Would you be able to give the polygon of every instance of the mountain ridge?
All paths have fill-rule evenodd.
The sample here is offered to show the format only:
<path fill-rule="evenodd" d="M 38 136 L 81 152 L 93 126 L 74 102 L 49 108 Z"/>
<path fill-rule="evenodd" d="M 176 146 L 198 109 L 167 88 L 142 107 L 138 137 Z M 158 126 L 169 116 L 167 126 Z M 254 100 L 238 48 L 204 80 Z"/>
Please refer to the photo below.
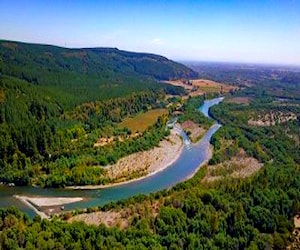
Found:
<path fill-rule="evenodd" d="M 87 73 L 82 71 L 78 64 L 78 59 L 81 60 L 81 66 L 88 66 L 94 68 L 92 72 L 88 72 L 88 74 L 100 74 L 99 70 L 105 71 L 110 69 L 117 72 L 126 73 L 133 73 L 148 77 L 151 77 L 157 80 L 166 80 L 174 78 L 193 78 L 197 77 L 197 73 L 180 63 L 170 60 L 163 56 L 150 53 L 125 51 L 117 48 L 104 47 L 86 48 L 67 48 L 53 45 L 25 43 L 21 42 L 5 40 L 0 40 L 0 53 L 1 61 L 5 63 L 9 66 L 21 66 L 16 64 L 20 61 L 24 61 L 29 64 L 37 66 L 42 69 L 53 66 L 60 68 L 64 67 L 65 69 L 82 73 Z M 5 65 L 2 65 L 2 70 L 5 74 Z M 17 60 L 19 56 L 23 60 Z"/>

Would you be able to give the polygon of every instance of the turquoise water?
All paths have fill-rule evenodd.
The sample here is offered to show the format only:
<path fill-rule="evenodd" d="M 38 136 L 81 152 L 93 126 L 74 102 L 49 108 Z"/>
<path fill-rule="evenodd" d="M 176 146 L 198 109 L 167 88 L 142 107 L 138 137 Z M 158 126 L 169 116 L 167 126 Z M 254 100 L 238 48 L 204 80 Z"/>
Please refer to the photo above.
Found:
<path fill-rule="evenodd" d="M 36 195 L 43 196 L 69 196 L 84 197 L 88 200 L 66 205 L 64 209 L 68 210 L 103 205 L 112 201 L 115 201 L 123 199 L 139 194 L 148 194 L 153 192 L 171 187 L 184 180 L 189 176 L 194 173 L 198 166 L 202 163 L 208 160 L 209 154 L 208 155 L 211 136 L 217 131 L 220 125 L 215 123 L 203 137 L 200 142 L 188 148 L 185 148 L 177 161 L 164 170 L 147 178 L 137 181 L 119 186 L 96 190 L 76 190 L 54 189 L 44 189 L 32 187 L 0 187 L 0 207 L 5 207 L 13 205 L 32 216 L 34 215 L 34 212 L 19 201 L 12 197 L 15 194 L 32 196 Z M 223 98 L 216 98 L 205 102 L 198 110 L 208 117 L 209 117 L 208 111 L 210 107 L 219 103 Z"/>

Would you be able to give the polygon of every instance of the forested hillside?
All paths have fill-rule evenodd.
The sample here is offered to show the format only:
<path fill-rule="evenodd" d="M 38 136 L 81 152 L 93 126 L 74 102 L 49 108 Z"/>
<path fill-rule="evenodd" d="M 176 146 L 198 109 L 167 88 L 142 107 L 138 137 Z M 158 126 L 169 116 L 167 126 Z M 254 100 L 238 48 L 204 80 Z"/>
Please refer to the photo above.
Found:
<path fill-rule="evenodd" d="M 93 145 L 100 136 L 120 136 L 132 133 L 125 129 L 119 129 L 117 125 L 123 118 L 152 109 L 164 107 L 164 94 L 184 94 L 184 89 L 159 82 L 157 80 L 187 77 L 192 77 L 196 75 L 193 71 L 184 66 L 157 55 L 127 52 L 109 48 L 81 49 L 69 49 L 46 45 L 39 45 L 5 41 L 0 41 L 0 181 L 7 183 L 12 182 L 19 185 L 61 186 L 75 184 L 99 184 L 107 181 L 101 175 L 102 169 L 94 167 L 116 162 L 122 156 L 152 147 L 157 144 L 165 135 L 162 129 L 164 125 L 161 120 L 136 140 L 130 139 L 122 143 L 114 144 L 99 148 L 93 148 Z"/>
<path fill-rule="evenodd" d="M 122 51 L 114 48 L 102 48 L 70 49 L 53 46 L 21 43 L 20 42 L 0 41 L 0 73 L 18 78 L 26 81 L 35 85 L 46 86 L 56 91 L 71 95 L 66 101 L 66 105 L 81 102 L 103 99 L 108 99 L 119 96 L 123 96 L 130 93 L 144 89 L 149 85 L 148 88 L 153 87 L 154 80 L 164 80 L 180 78 L 192 78 L 198 76 L 195 72 L 188 68 L 180 64 L 158 55 Z"/>

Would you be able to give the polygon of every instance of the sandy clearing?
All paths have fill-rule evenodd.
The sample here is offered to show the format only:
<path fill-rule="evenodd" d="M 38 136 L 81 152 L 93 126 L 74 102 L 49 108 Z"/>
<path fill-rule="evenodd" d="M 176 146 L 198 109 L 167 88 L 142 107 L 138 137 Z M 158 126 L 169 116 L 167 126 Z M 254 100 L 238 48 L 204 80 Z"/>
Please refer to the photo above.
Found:
<path fill-rule="evenodd" d="M 263 165 L 264 164 L 258 162 L 258 160 L 252 157 L 249 157 L 243 149 L 240 149 L 240 150 L 236 156 L 231 157 L 231 159 L 215 165 L 212 165 L 208 166 L 206 175 L 202 180 L 202 182 L 212 182 L 218 180 L 219 180 L 225 177 L 240 178 L 245 178 L 250 176 L 258 171 Z"/>
<path fill-rule="evenodd" d="M 181 125 L 181 127 L 184 131 L 189 132 L 190 132 L 190 134 L 189 136 L 192 142 L 195 143 L 200 140 L 203 135 L 204 135 L 207 130 L 201 127 L 197 124 L 190 120 L 186 120 L 188 121 L 184 121 Z"/>
<path fill-rule="evenodd" d="M 14 197 L 20 200 L 25 200 L 33 205 L 38 207 L 57 206 L 61 206 L 61 205 L 73 203 L 78 202 L 83 200 L 83 198 L 81 197 L 36 197 L 24 196 L 14 195 Z"/>
<path fill-rule="evenodd" d="M 256 118 L 250 118 L 252 119 L 248 120 L 248 124 L 254 126 L 272 126 L 290 121 L 297 120 L 297 116 L 295 113 L 291 112 L 274 111 L 270 111 L 270 112 L 262 114 L 258 114 Z"/>
<path fill-rule="evenodd" d="M 57 213 L 62 209 L 60 209 L 62 205 L 78 202 L 84 200 L 84 198 L 80 197 L 34 197 L 24 196 L 14 195 L 14 199 L 15 198 L 19 200 L 30 208 L 38 215 L 43 219 L 49 219 L 51 214 Z"/>
<path fill-rule="evenodd" d="M 49 216 L 48 216 L 43 212 L 39 210 L 30 202 L 28 198 L 30 198 L 25 196 L 14 195 L 14 199 L 15 198 L 19 200 L 30 208 L 38 215 L 43 219 L 49 219 Z"/>
<path fill-rule="evenodd" d="M 103 212 L 101 211 L 97 211 L 99 212 L 86 213 L 77 215 L 69 219 L 68 222 L 81 221 L 82 221 L 88 225 L 94 225 L 99 226 L 97 225 L 103 224 L 107 226 L 107 227 L 111 227 L 119 225 L 122 230 L 128 226 L 128 222 L 127 218 L 123 218 L 121 213 L 120 212 L 112 211 Z"/>
<path fill-rule="evenodd" d="M 178 86 L 182 87 L 187 90 L 192 90 L 193 88 L 193 87 L 190 83 L 189 81 L 181 80 L 173 80 L 171 81 L 165 81 L 165 82 L 174 86 Z"/>
<path fill-rule="evenodd" d="M 53 206 L 60 206 L 66 204 L 82 201 L 84 199 L 80 197 L 36 197 L 18 196 L 21 198 L 25 199 L 29 201 L 33 204 L 38 207 Z"/>
<path fill-rule="evenodd" d="M 103 224 L 109 227 L 117 227 L 120 229 L 124 229 L 128 228 L 135 217 L 144 218 L 142 217 L 151 215 L 152 218 L 156 218 L 159 213 L 160 206 L 162 205 L 162 201 L 157 200 L 153 201 L 146 200 L 141 203 L 136 203 L 122 208 L 114 209 L 107 211 L 96 211 L 89 213 L 85 213 L 76 215 L 66 219 L 70 223 L 76 221 L 81 221 L 89 225 L 94 225 L 99 226 L 97 225 Z"/>
<path fill-rule="evenodd" d="M 204 79 L 195 79 L 193 80 L 180 80 L 166 81 L 166 83 L 176 86 L 179 86 L 184 88 L 188 93 L 188 95 L 184 96 L 183 99 L 185 99 L 189 97 L 190 96 L 197 96 L 202 95 L 206 93 L 226 93 L 232 91 L 234 91 L 238 89 L 238 87 L 232 85 L 226 84 L 221 83 L 210 80 Z"/>
<path fill-rule="evenodd" d="M 231 103 L 242 104 L 249 105 L 249 104 L 251 100 L 249 97 L 234 97 L 230 98 L 226 98 L 225 101 L 227 103 Z"/>
<path fill-rule="evenodd" d="M 294 227 L 295 227 L 291 236 L 287 247 L 286 248 L 287 250 L 296 249 L 300 249 L 300 216 L 299 214 L 294 217 Z"/>
<path fill-rule="evenodd" d="M 224 92 L 230 92 L 228 91 L 237 89 L 237 87 L 230 85 L 217 82 L 211 80 L 203 79 L 194 79 L 196 80 L 191 80 L 192 85 L 195 86 L 204 88 L 208 87 L 209 88 L 216 88 L 223 91 Z"/>
<path fill-rule="evenodd" d="M 297 214 L 294 218 L 294 224 L 295 228 L 298 228 L 299 230 L 300 226 L 300 216 L 298 215 Z"/>

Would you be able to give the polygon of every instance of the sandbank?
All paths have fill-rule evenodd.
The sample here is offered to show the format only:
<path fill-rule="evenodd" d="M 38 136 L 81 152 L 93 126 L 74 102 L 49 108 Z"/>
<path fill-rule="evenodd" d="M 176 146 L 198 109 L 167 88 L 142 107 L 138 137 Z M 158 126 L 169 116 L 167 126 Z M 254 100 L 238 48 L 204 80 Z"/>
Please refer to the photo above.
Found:
<path fill-rule="evenodd" d="M 49 219 L 51 214 L 56 213 L 60 211 L 63 205 L 78 202 L 83 200 L 83 198 L 81 197 L 34 197 L 24 196 L 14 195 L 14 197 L 29 207 L 37 214 L 43 219 Z"/>

